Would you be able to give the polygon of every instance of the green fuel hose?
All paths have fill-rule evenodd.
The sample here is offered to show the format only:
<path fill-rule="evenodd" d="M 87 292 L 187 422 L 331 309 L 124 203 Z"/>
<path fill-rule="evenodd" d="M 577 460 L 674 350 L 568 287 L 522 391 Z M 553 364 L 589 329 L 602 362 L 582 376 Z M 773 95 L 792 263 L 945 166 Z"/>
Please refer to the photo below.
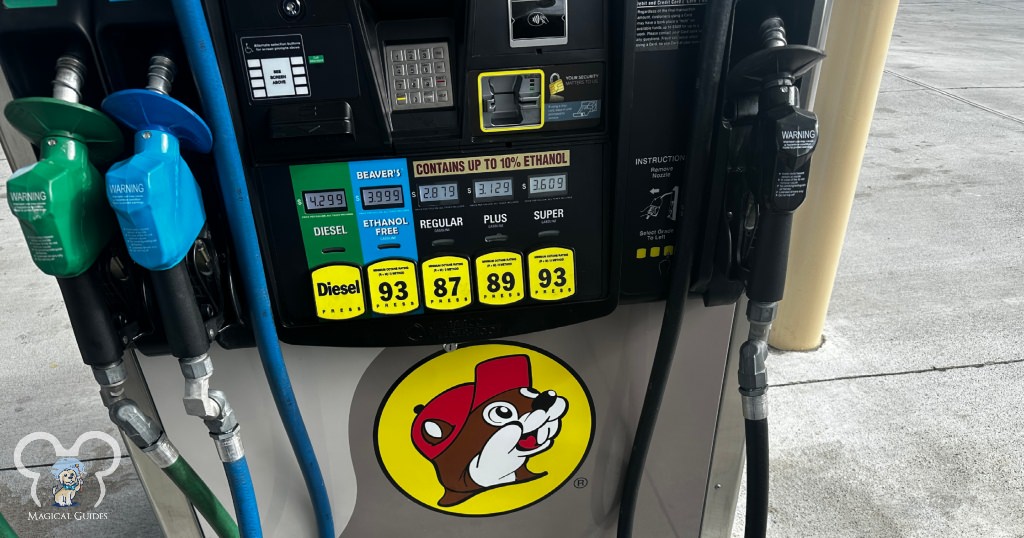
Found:
<path fill-rule="evenodd" d="M 179 488 L 213 528 L 217 535 L 222 538 L 236 538 L 240 536 L 238 526 L 220 502 L 184 458 L 179 456 L 177 460 L 169 466 L 163 469 L 168 476 Z"/>
<path fill-rule="evenodd" d="M 0 514 L 0 538 L 18 538 L 16 533 L 3 516 L 4 515 Z"/>

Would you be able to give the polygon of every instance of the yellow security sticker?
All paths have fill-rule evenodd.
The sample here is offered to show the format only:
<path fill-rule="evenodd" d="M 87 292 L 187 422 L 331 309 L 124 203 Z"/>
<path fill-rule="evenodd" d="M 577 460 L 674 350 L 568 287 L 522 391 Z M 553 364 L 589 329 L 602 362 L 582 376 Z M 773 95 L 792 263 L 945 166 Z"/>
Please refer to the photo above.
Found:
<path fill-rule="evenodd" d="M 341 320 L 354 318 L 365 314 L 364 285 L 359 267 L 347 265 L 330 265 L 314 270 L 312 276 L 313 289 L 318 318 L 333 320 Z"/>
<path fill-rule="evenodd" d="M 441 256 L 423 262 L 421 267 L 425 307 L 436 310 L 456 310 L 472 304 L 472 295 L 469 260 L 454 256 Z"/>
<path fill-rule="evenodd" d="M 480 302 L 487 305 L 505 305 L 514 303 L 524 299 L 525 293 L 523 263 L 522 254 L 502 251 L 490 253 L 477 258 L 475 262 L 477 294 Z"/>
<path fill-rule="evenodd" d="M 574 257 L 574 252 L 570 249 L 558 247 L 541 248 L 529 254 L 528 259 L 530 290 L 530 295 L 534 300 L 553 301 L 561 300 L 574 295 L 576 289 Z"/>
<path fill-rule="evenodd" d="M 384 260 L 372 264 L 367 267 L 367 276 L 371 310 L 377 314 L 391 315 L 407 313 L 416 310 L 420 307 L 418 284 L 415 265 L 412 261 L 400 260 Z"/>

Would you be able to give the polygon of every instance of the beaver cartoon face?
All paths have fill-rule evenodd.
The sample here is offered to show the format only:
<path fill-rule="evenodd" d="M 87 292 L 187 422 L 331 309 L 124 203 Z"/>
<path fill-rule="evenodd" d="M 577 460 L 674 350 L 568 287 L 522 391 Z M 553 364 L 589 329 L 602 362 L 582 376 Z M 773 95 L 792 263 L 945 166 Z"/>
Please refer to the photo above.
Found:
<path fill-rule="evenodd" d="M 438 479 L 446 491 L 437 504 L 443 507 L 456 505 L 487 489 L 533 480 L 545 476 L 546 472 L 535 473 L 526 467 L 529 458 L 551 448 L 560 430 L 561 420 L 568 410 L 569 402 L 552 390 L 538 390 L 532 387 L 529 361 L 526 356 L 518 355 L 489 360 L 477 365 L 474 383 L 459 385 L 440 394 L 424 406 L 417 406 L 412 435 L 413 441 L 420 453 L 434 464 Z"/>

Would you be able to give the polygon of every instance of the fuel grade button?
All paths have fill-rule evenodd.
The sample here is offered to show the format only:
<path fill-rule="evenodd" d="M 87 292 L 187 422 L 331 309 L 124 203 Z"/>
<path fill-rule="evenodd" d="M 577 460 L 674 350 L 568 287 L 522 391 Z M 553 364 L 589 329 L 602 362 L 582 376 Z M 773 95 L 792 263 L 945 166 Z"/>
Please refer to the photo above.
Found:
<path fill-rule="evenodd" d="M 574 251 L 570 249 L 559 247 L 548 247 L 531 252 L 528 256 L 530 295 L 533 299 L 545 301 L 555 301 L 564 299 L 574 295 L 576 288 L 575 274 Z"/>
<path fill-rule="evenodd" d="M 470 264 L 468 259 L 455 256 L 440 256 L 426 261 L 421 264 L 422 281 L 423 285 L 425 306 L 430 309 L 451 311 L 466 307 L 472 303 L 472 283 L 470 277 Z"/>
<path fill-rule="evenodd" d="M 392 259 L 379 261 L 367 266 L 367 275 L 371 310 L 375 313 L 385 315 L 394 315 L 407 313 L 418 309 L 420 305 L 418 283 L 415 263 L 411 261 Z"/>
<path fill-rule="evenodd" d="M 476 280 L 477 293 L 480 303 L 488 305 L 507 305 L 523 300 L 525 293 L 523 258 L 521 254 L 513 252 L 500 251 L 490 253 L 479 257 L 475 260 Z"/>
<path fill-rule="evenodd" d="M 322 319 L 333 320 L 341 320 L 350 319 L 363 315 L 366 310 L 365 306 L 364 285 L 360 268 L 349 265 L 329 265 L 315 270 L 311 273 L 315 303 L 317 310 L 317 316 Z"/>

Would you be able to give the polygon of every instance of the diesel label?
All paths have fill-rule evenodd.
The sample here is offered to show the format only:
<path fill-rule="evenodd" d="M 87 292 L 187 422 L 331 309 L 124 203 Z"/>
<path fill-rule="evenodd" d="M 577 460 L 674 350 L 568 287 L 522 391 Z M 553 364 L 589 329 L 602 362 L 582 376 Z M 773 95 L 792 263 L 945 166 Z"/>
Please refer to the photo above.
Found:
<path fill-rule="evenodd" d="M 319 296 L 348 295 L 357 294 L 361 293 L 360 284 L 358 280 L 349 284 L 336 285 L 331 283 L 331 282 L 317 283 L 317 292 Z"/>
<path fill-rule="evenodd" d="M 326 236 L 347 235 L 347 231 L 344 225 L 338 225 L 334 226 L 321 226 L 313 228 L 314 236 Z"/>

